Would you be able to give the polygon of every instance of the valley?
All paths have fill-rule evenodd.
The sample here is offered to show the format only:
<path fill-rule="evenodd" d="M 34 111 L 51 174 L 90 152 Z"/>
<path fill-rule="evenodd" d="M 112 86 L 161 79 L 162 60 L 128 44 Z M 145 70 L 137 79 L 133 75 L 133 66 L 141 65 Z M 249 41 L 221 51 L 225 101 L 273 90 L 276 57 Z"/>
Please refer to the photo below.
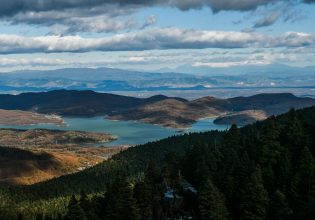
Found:
<path fill-rule="evenodd" d="M 0 220 L 315 220 L 315 0 L 64 0 L 1 0 L 0 8 Z"/>
<path fill-rule="evenodd" d="M 315 105 L 315 99 L 298 97 L 288 93 L 272 94 L 259 94 L 247 97 L 238 97 L 225 99 L 208 96 L 193 100 L 159 95 L 146 98 L 139 98 L 87 91 L 56 90 L 48 92 L 34 93 L 24 93 L 17 95 L 0 95 L 0 125 L 0 146 L 29 153 L 30 157 L 14 158 L 2 158 L 0 163 L 3 171 L 7 166 L 11 168 L 1 173 L 0 181 L 7 184 L 32 184 L 60 176 L 77 172 L 93 166 L 132 146 L 143 144 L 176 135 L 180 133 L 201 132 L 212 130 L 225 130 L 232 124 L 243 126 L 257 121 L 261 121 L 272 115 L 278 115 L 294 108 L 298 109 Z M 15 171 L 15 165 L 24 172 Z"/>
<path fill-rule="evenodd" d="M 16 216 L 20 213 L 28 219 L 33 219 L 42 213 L 56 220 L 59 215 L 68 216 L 78 207 L 84 207 L 82 201 L 87 201 L 87 205 L 97 204 L 88 209 L 83 209 L 82 213 L 93 213 L 101 219 L 113 213 L 117 215 L 125 211 L 120 205 L 126 203 L 140 214 L 138 216 L 155 215 L 152 206 L 159 209 L 161 213 L 171 217 L 183 213 L 194 217 L 201 206 L 212 202 L 207 200 L 203 203 L 197 198 L 180 190 L 186 185 L 194 195 L 201 195 L 203 199 L 210 192 L 221 196 L 215 198 L 224 208 L 225 213 L 234 216 L 240 215 L 237 210 L 244 204 L 260 204 L 259 201 L 264 201 L 263 210 L 265 214 L 269 208 L 273 208 L 274 200 L 268 200 L 278 194 L 285 198 L 290 209 L 287 213 L 294 219 L 312 219 L 312 209 L 306 208 L 312 205 L 308 199 L 313 195 L 313 185 L 307 184 L 314 181 L 313 171 L 314 163 L 314 131 L 315 107 L 292 111 L 239 129 L 235 126 L 225 131 L 213 131 L 180 135 L 128 149 L 101 163 L 86 170 L 36 184 L 14 188 L 4 188 L 0 193 L 2 200 L 0 207 L 4 216 Z M 169 205 L 168 196 L 172 189 L 180 199 L 191 201 L 188 211 L 185 207 L 180 207 Z M 277 182 L 281 188 L 287 185 L 296 187 L 296 196 L 308 206 L 294 206 L 297 198 L 291 196 L 290 191 L 281 190 L 273 191 Z M 234 196 L 242 196 L 240 202 L 230 204 L 223 202 L 225 198 L 234 198 Z M 280 164 L 280 172 L 278 166 L 262 166 L 269 163 Z M 288 176 L 274 175 L 285 171 Z M 45 157 L 45 155 L 32 155 L 28 157 Z M 309 143 L 308 147 L 300 147 L 303 143 Z M 178 176 L 178 168 L 183 172 L 182 176 Z M 210 189 L 204 188 L 204 184 L 211 185 Z M 77 206 L 71 206 L 75 198 Z M 304 178 L 295 180 L 296 175 Z M 155 202 L 150 199 L 154 194 Z M 175 200 L 182 204 L 183 200 Z M 274 178 L 270 179 L 270 172 Z M 129 195 L 129 200 L 124 199 Z"/>

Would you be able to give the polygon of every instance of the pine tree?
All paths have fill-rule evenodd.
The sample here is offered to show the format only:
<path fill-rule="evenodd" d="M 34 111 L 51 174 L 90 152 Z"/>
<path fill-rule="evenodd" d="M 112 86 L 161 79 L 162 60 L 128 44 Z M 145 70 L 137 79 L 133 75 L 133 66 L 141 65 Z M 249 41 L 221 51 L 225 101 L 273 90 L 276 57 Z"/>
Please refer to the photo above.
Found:
<path fill-rule="evenodd" d="M 85 214 L 81 207 L 80 206 L 75 196 L 72 196 L 69 203 L 68 207 L 68 211 L 65 218 L 67 220 L 86 220 Z"/>
<path fill-rule="evenodd" d="M 82 191 L 80 197 L 79 204 L 80 206 L 84 212 L 86 217 L 86 219 L 91 220 L 96 220 L 97 218 L 97 216 L 94 209 L 96 207 L 92 207 L 92 205 L 88 197 L 85 193 L 86 192 Z"/>
<path fill-rule="evenodd" d="M 281 143 L 291 150 L 292 154 L 292 157 L 293 161 L 296 161 L 300 155 L 301 154 L 302 146 L 305 146 L 306 142 L 306 138 L 302 123 L 301 122 L 298 118 L 295 110 L 291 109 L 286 120 L 286 124 L 284 128 L 281 133 Z"/>
<path fill-rule="evenodd" d="M 44 219 L 44 215 L 41 213 L 36 215 L 36 220 L 43 220 Z"/>
<path fill-rule="evenodd" d="M 290 208 L 286 199 L 286 196 L 281 191 L 277 190 L 274 194 L 271 201 L 270 210 L 270 219 L 273 220 L 284 220 L 289 219 L 292 214 L 292 210 Z"/>
<path fill-rule="evenodd" d="M 19 213 L 17 217 L 17 220 L 23 220 L 24 218 L 23 214 Z"/>
<path fill-rule="evenodd" d="M 119 198 L 118 198 L 120 195 L 118 189 L 118 183 L 120 183 L 116 180 L 113 184 L 108 186 L 106 191 L 104 200 L 101 201 L 101 203 L 100 207 L 104 206 L 104 213 L 101 211 L 99 211 L 102 219 L 103 218 L 109 220 L 113 220 L 117 219 L 118 220 L 119 211 L 118 202 Z"/>
<path fill-rule="evenodd" d="M 262 155 L 260 159 L 260 163 L 265 167 L 265 166 L 269 165 L 273 166 L 276 165 L 279 158 L 283 149 L 281 145 L 280 144 L 279 139 L 280 131 L 276 120 L 274 117 L 270 117 L 272 118 L 267 119 L 263 125 L 262 130 L 261 139 L 260 137 L 261 143 L 260 142 L 261 149 L 261 153 Z"/>
<path fill-rule="evenodd" d="M 218 189 L 209 178 L 202 186 L 200 190 L 199 199 L 199 203 L 200 215 L 202 220 L 221 220 L 228 219 L 228 212 L 226 208 L 223 194 L 220 193 Z"/>
<path fill-rule="evenodd" d="M 238 150 L 243 147 L 241 145 L 241 140 L 240 129 L 236 127 L 238 126 L 234 124 L 233 124 L 226 134 L 224 140 L 225 140 L 224 143 L 225 147 L 230 148 L 232 148 Z"/>
<path fill-rule="evenodd" d="M 90 202 L 87 196 L 83 190 L 80 195 L 80 198 L 79 203 L 81 207 L 84 211 L 88 211 L 91 207 L 90 206 Z"/>
<path fill-rule="evenodd" d="M 150 191 L 150 188 L 147 183 L 143 182 L 139 182 L 135 185 L 134 190 L 134 195 L 137 202 L 137 206 L 139 207 L 142 218 L 143 219 L 148 219 L 151 215 L 152 217 L 152 210 L 153 206 L 152 201 L 152 195 Z"/>
<path fill-rule="evenodd" d="M 133 196 L 133 191 L 129 183 L 125 180 L 124 182 L 123 180 L 119 186 L 119 189 L 117 197 L 118 197 L 118 204 L 117 202 L 119 214 L 118 215 L 118 219 L 140 220 L 140 215 L 136 202 L 135 198 Z"/>
<path fill-rule="evenodd" d="M 216 161 L 212 154 L 210 153 L 209 152 L 209 148 L 206 144 L 202 143 L 199 143 L 195 145 L 190 149 L 189 149 L 183 162 L 183 171 L 184 175 L 194 186 L 199 187 L 201 183 L 202 182 L 207 180 L 207 179 L 211 174 L 210 169 L 215 171 L 216 167 Z"/>
<path fill-rule="evenodd" d="M 241 210 L 241 218 L 245 220 L 262 220 L 266 218 L 268 205 L 269 203 L 268 194 L 263 185 L 260 168 L 258 167 L 254 173 L 250 176 L 249 181 L 245 185 L 241 193 L 241 202 L 240 206 Z"/>
<path fill-rule="evenodd" d="M 299 191 L 302 195 L 302 196 L 315 198 L 315 166 L 314 159 L 308 147 L 304 147 L 301 153 L 301 157 L 299 161 L 299 166 L 298 175 L 300 180 L 299 187 Z"/>
<path fill-rule="evenodd" d="M 157 165 L 152 161 L 151 161 L 148 166 L 146 173 L 145 180 L 150 186 L 154 186 L 156 184 L 161 181 L 161 177 L 158 167 L 157 169 Z"/>

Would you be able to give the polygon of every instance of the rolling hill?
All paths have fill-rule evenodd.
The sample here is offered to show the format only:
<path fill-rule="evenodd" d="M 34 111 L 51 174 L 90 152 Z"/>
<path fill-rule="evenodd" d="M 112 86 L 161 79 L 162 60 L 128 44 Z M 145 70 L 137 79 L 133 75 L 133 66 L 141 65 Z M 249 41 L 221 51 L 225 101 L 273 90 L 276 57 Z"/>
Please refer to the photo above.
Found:
<path fill-rule="evenodd" d="M 136 120 L 169 127 L 182 128 L 189 127 L 199 119 L 210 117 L 214 118 L 221 117 L 225 117 L 225 120 L 217 121 L 226 124 L 232 124 L 238 120 L 229 121 L 227 117 L 232 113 L 236 118 L 238 112 L 242 112 L 242 117 L 245 117 L 247 113 L 255 111 L 260 111 L 264 114 L 252 114 L 247 116 L 253 119 L 248 122 L 264 119 L 268 116 L 281 114 L 292 108 L 298 109 L 308 107 L 315 105 L 315 100 L 310 98 L 301 98 L 288 93 L 270 94 L 260 94 L 248 97 L 238 97 L 226 99 L 221 99 L 209 96 L 190 101 L 185 99 L 158 95 L 147 98 L 138 98 L 91 91 L 58 90 L 48 92 L 32 93 L 24 93 L 17 95 L 12 95 L 4 94 L 0 95 L 0 109 L 30 111 L 47 114 L 57 114 L 63 116 L 81 116 L 86 117 L 100 115 L 107 115 L 108 118 L 118 120 Z M 260 116 L 265 115 L 265 117 Z"/>

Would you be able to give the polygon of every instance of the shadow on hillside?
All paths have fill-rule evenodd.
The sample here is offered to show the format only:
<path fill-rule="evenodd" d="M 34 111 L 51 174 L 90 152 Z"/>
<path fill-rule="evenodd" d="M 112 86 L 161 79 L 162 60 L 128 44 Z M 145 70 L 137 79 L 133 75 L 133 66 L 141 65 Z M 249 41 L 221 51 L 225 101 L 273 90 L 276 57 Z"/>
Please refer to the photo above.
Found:
<path fill-rule="evenodd" d="M 0 147 L 0 183 L 5 184 L 18 184 L 20 178 L 31 177 L 34 175 L 44 175 L 48 172 L 56 170 L 61 164 L 51 155 L 47 153 L 35 153 L 28 151 L 20 149 L 10 148 L 4 147 Z"/>

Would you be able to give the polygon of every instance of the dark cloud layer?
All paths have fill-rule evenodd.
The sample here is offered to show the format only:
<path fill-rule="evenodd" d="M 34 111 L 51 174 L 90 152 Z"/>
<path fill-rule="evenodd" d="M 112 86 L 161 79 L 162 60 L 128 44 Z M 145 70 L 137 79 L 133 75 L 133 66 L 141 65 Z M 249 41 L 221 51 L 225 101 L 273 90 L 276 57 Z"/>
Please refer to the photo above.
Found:
<path fill-rule="evenodd" d="M 11 16 L 20 13 L 34 11 L 32 12 L 52 11 L 56 11 L 68 9 L 93 8 L 98 7 L 105 8 L 111 5 L 115 5 L 118 7 L 138 7 L 159 6 L 163 6 L 176 7 L 182 10 L 186 10 L 196 8 L 200 8 L 206 6 L 212 8 L 215 12 L 223 10 L 237 10 L 241 11 L 252 10 L 256 8 L 261 5 L 265 5 L 277 1 L 282 1 L 280 0 L 212 0 L 105 0 L 38 0 L 1 0 L 0 5 L 0 16 Z"/>
<path fill-rule="evenodd" d="M 115 32 L 121 30 L 128 30 L 137 25 L 129 19 L 123 18 L 133 13 L 141 8 L 156 6 L 177 8 L 181 10 L 198 9 L 205 7 L 211 8 L 215 14 L 220 11 L 251 11 L 256 9 L 260 6 L 266 6 L 281 2 L 287 3 L 294 2 L 314 3 L 315 0 L 0 0 L 0 18 L 4 19 L 12 24 L 17 24 L 22 23 L 46 26 L 50 27 L 57 24 L 59 29 L 64 34 L 69 34 L 79 32 Z M 280 16 L 278 11 L 257 21 L 254 27 L 262 27 L 271 25 L 277 21 Z M 156 21 L 151 19 L 146 21 L 144 25 L 138 24 L 139 27 L 145 27 L 149 25 L 153 25 Z M 91 19 L 95 21 L 95 25 L 91 25 Z"/>

